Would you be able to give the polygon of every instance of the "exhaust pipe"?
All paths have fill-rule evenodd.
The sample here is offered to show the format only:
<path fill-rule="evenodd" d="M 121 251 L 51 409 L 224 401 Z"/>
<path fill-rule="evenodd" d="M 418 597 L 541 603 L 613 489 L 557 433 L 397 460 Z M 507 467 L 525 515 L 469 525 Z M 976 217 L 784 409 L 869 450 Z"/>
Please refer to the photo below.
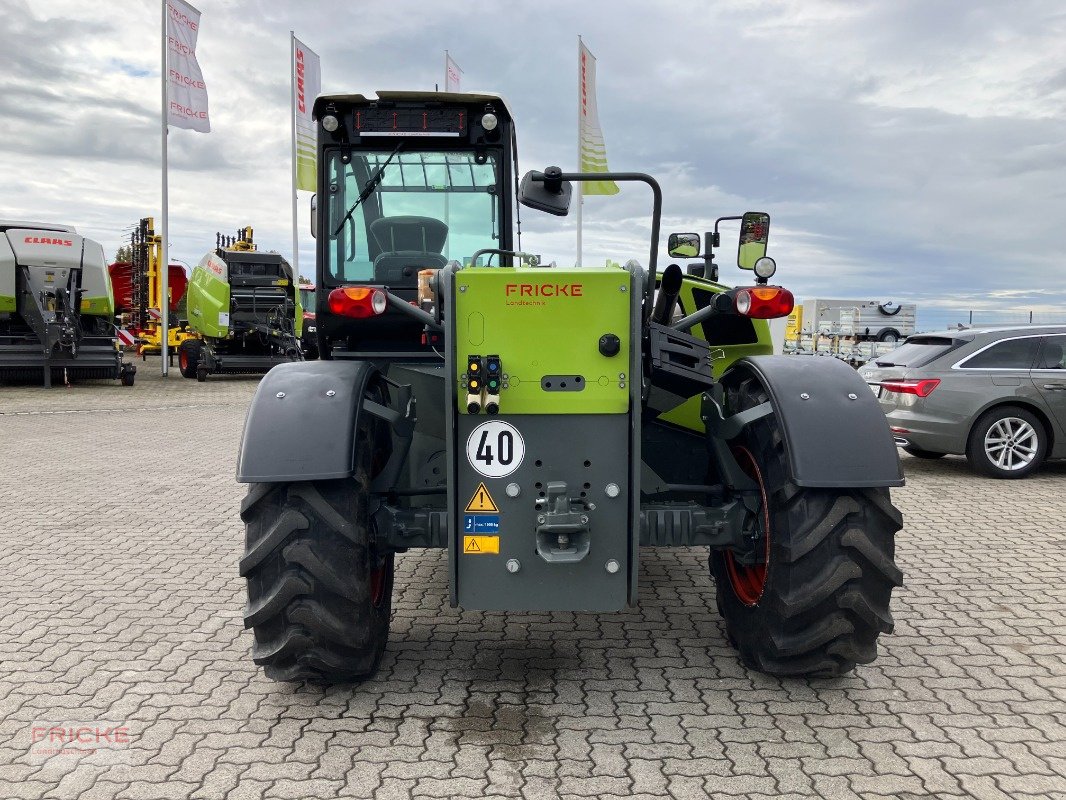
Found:
<path fill-rule="evenodd" d="M 683 274 L 681 268 L 676 264 L 671 264 L 663 271 L 660 285 L 651 317 L 652 322 L 663 325 L 669 324 L 682 286 Z"/>

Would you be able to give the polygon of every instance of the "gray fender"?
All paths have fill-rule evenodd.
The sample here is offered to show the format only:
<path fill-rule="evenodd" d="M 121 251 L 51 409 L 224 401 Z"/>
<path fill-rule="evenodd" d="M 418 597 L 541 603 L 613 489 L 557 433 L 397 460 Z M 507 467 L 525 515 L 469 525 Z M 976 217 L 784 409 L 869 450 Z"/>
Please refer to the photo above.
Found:
<path fill-rule="evenodd" d="M 852 367 L 835 358 L 796 356 L 751 356 L 737 361 L 721 378 L 727 385 L 743 376 L 744 372 L 753 373 L 765 388 L 781 427 L 794 483 L 804 487 L 851 488 L 901 486 L 905 482 L 896 447 L 885 416 L 869 387 Z"/>
<path fill-rule="evenodd" d="M 350 477 L 353 473 L 356 432 L 365 391 L 370 380 L 378 371 L 372 363 L 364 361 L 321 360 L 284 363 L 274 367 L 262 378 L 248 410 L 237 463 L 237 481 L 242 483 L 307 481 Z"/>

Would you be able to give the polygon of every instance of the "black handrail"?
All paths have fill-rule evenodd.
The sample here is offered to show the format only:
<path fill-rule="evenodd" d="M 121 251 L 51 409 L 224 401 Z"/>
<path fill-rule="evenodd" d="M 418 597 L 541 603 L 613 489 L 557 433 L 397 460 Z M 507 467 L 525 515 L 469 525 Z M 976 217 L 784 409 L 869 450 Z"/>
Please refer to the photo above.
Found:
<path fill-rule="evenodd" d="M 550 176 L 547 180 L 558 180 L 587 182 L 594 181 L 643 182 L 650 186 L 653 192 L 653 212 L 649 268 L 645 290 L 644 308 L 642 312 L 643 322 L 647 327 L 652 310 L 652 298 L 654 294 L 660 229 L 662 202 L 661 187 L 653 177 L 644 173 L 628 172 L 598 172 L 594 173 L 563 173 Z M 542 183 L 545 179 L 544 173 L 534 173 L 532 179 Z"/>

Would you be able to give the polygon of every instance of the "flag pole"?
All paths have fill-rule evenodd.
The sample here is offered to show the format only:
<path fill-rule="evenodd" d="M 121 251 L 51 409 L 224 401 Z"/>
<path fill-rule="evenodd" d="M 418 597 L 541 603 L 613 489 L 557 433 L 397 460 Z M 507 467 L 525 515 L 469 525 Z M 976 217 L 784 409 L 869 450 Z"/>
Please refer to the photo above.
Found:
<path fill-rule="evenodd" d="M 168 75 L 167 0 L 162 0 L 161 72 L 162 173 L 161 254 L 160 277 L 161 375 L 166 378 L 168 374 L 169 314 L 169 258 L 168 235 L 168 126 L 167 121 Z"/>
<path fill-rule="evenodd" d="M 295 42 L 294 31 L 290 29 L 290 101 L 292 184 L 292 238 L 293 244 L 292 261 L 293 273 L 298 287 L 300 282 L 298 240 L 298 201 L 297 176 L 296 109 Z"/>
<path fill-rule="evenodd" d="M 584 81 L 584 76 L 581 66 L 581 50 L 582 40 L 579 34 L 578 66 L 579 86 L 577 108 L 578 114 L 577 137 L 577 168 L 580 173 L 582 168 L 581 147 L 582 123 L 582 93 Z M 582 229 L 583 181 L 577 181 L 577 207 L 576 224 L 577 228 L 576 239 L 576 267 L 582 267 Z"/>

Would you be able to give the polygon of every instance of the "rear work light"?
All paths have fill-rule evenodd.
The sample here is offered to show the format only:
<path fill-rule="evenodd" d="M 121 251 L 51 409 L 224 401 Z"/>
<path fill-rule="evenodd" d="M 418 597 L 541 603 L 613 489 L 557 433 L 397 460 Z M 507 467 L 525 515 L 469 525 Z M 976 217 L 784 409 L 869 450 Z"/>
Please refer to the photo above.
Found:
<path fill-rule="evenodd" d="M 890 392 L 895 392 L 903 394 L 912 394 L 923 398 L 929 396 L 932 392 L 940 383 L 940 379 L 930 378 L 932 379 L 884 381 L 880 384 L 883 389 Z"/>
<path fill-rule="evenodd" d="M 382 314 L 387 308 L 387 299 L 383 292 L 375 288 L 359 287 L 339 287 L 331 291 L 328 296 L 328 307 L 331 313 L 354 318 L 367 318 Z"/>
<path fill-rule="evenodd" d="M 782 287 L 772 286 L 759 286 L 736 290 L 734 306 L 737 313 L 752 318 L 766 319 L 784 317 L 792 312 L 795 302 L 792 292 Z"/>

